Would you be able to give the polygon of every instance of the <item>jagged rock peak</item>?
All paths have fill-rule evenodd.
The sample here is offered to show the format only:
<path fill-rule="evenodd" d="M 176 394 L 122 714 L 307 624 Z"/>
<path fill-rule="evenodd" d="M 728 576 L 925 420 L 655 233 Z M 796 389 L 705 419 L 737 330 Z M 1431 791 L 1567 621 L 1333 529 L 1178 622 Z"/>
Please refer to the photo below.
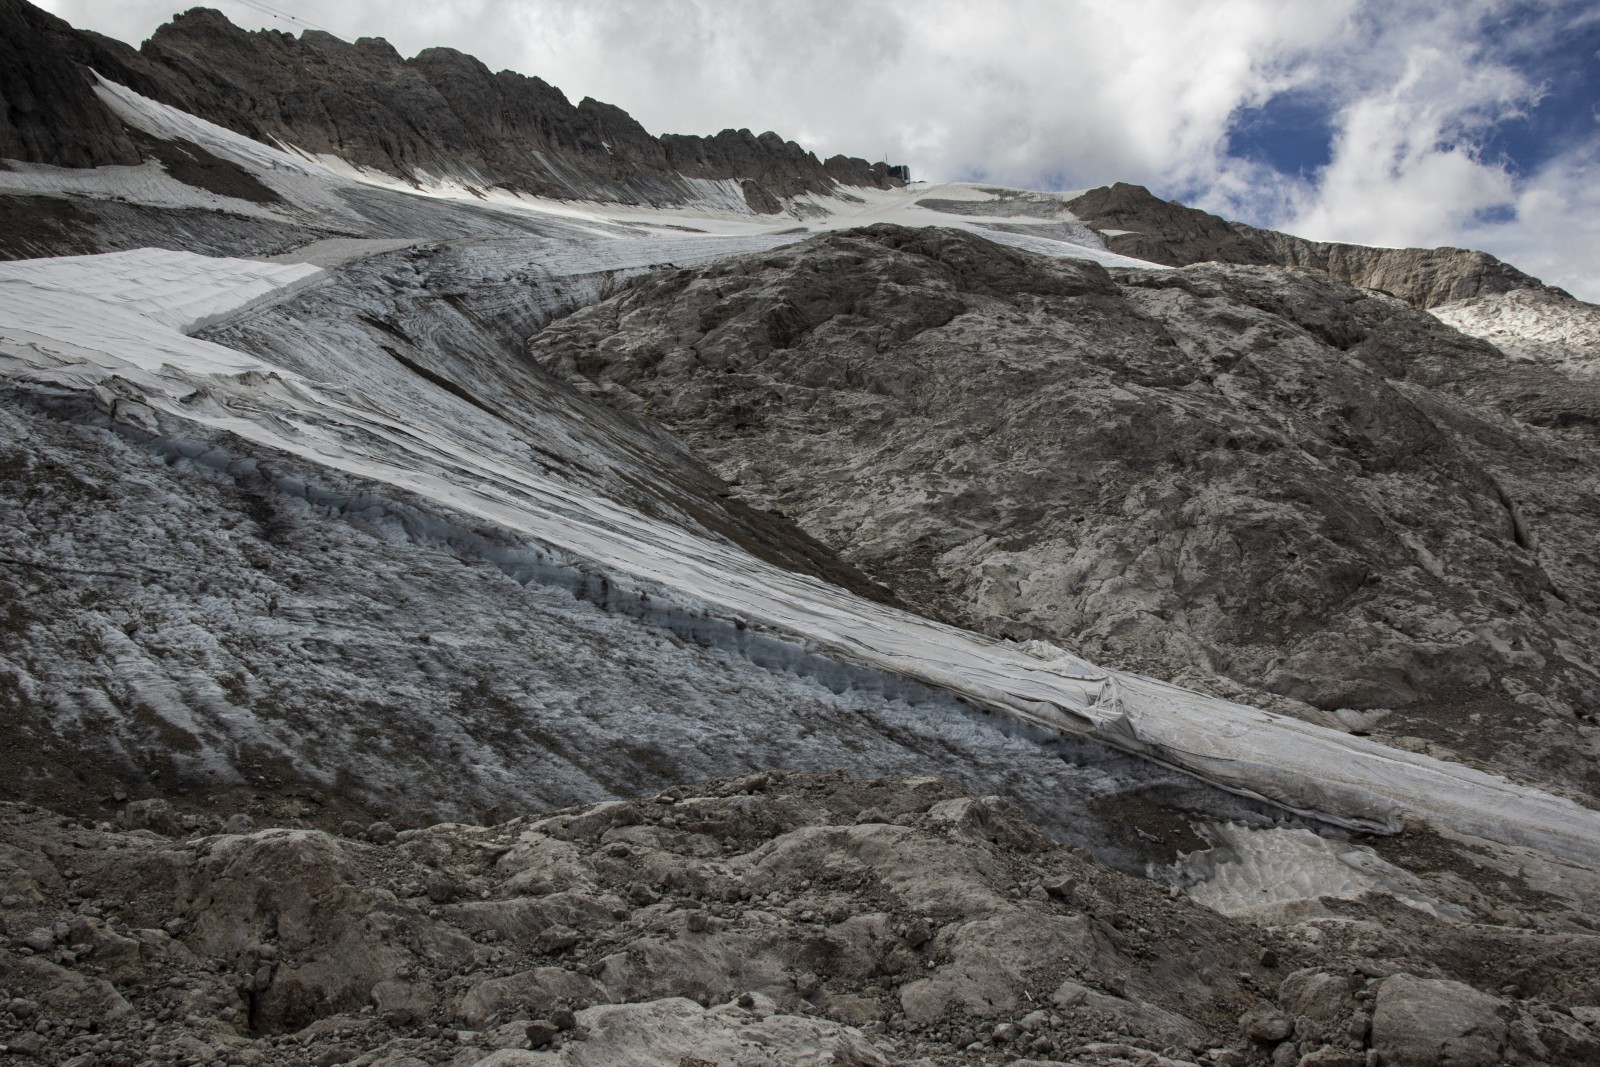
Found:
<path fill-rule="evenodd" d="M 246 31 L 213 9 L 193 8 L 159 28 L 139 50 L 77 30 L 19 0 L 5 0 L 6 49 L 17 53 L 1 83 L 10 116 L 0 133 L 0 152 L 9 157 L 74 166 L 137 162 L 139 156 L 114 119 L 94 98 L 86 66 L 147 95 L 256 139 L 277 140 L 405 178 L 448 177 L 476 186 L 500 186 L 529 194 L 638 203 L 681 203 L 700 196 L 691 179 L 739 180 L 752 209 L 767 212 L 779 197 L 831 192 L 840 185 L 886 188 L 899 184 L 886 165 L 836 155 L 824 162 L 778 134 L 725 130 L 711 137 L 653 136 L 621 108 L 587 98 L 575 105 L 544 80 L 510 71 L 491 72 L 478 58 L 437 46 L 406 60 L 382 38 L 364 37 L 351 44 L 323 31 Z"/>
<path fill-rule="evenodd" d="M 1067 208 L 1083 222 L 1106 233 L 1107 246 L 1121 254 L 1171 266 L 1183 266 L 1206 261 L 1264 265 L 1272 262 L 1265 250 L 1236 231 L 1226 219 L 1183 205 L 1176 200 L 1162 201 L 1141 185 L 1118 182 L 1110 186 L 1093 189 L 1068 202 Z"/>

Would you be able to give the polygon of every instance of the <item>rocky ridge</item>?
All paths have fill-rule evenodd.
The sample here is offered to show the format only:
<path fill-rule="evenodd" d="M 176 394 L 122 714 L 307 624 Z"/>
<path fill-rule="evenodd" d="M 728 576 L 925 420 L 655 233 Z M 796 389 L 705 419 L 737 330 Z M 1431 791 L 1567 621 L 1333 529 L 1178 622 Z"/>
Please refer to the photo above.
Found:
<path fill-rule="evenodd" d="M 1486 253 L 1454 248 L 1386 248 L 1329 242 L 1316 242 L 1231 221 L 1177 202 L 1160 200 L 1142 186 L 1120 183 L 1089 191 L 1067 202 L 1068 210 L 1103 235 L 1108 248 L 1123 254 L 1175 267 L 1209 262 L 1316 269 L 1354 286 L 1386 292 L 1423 309 L 1474 297 L 1527 289 L 1548 289 L 1538 280 Z"/>
<path fill-rule="evenodd" d="M 1562 290 L 1556 289 L 1485 252 L 1456 248 L 1382 248 L 1331 242 L 1316 242 L 1273 231 L 1259 230 L 1234 222 L 1233 227 L 1269 248 L 1269 261 L 1281 266 L 1319 270 L 1357 287 L 1387 293 L 1425 310 L 1471 298 L 1528 290 L 1545 292 L 1571 300 Z"/>
<path fill-rule="evenodd" d="M 79 31 L 19 0 L 6 0 L 0 12 L 8 45 L 27 61 L 6 65 L 0 98 L 8 101 L 13 129 L 0 133 L 0 156 L 76 167 L 135 162 L 140 158 L 113 118 L 92 94 L 90 69 L 141 93 L 266 143 L 280 142 L 414 181 L 428 177 L 559 198 L 670 205 L 705 198 L 695 181 L 737 181 L 748 210 L 767 215 L 781 210 L 781 199 L 806 193 L 832 194 L 842 186 L 893 187 L 886 165 L 838 155 L 824 161 L 777 134 L 728 129 L 712 137 L 649 134 L 622 109 L 587 98 L 575 105 L 546 81 L 509 71 L 493 72 L 475 58 L 445 47 L 428 49 L 408 61 L 379 37 L 348 43 L 324 32 L 243 31 L 217 11 L 196 7 L 160 28 L 138 51 L 101 35 Z M 70 150 L 55 142 L 63 129 L 76 129 Z"/>
<path fill-rule="evenodd" d="M 1280 1064 L 1581 1063 L 1600 1053 L 1600 984 L 1593 935 L 1449 924 L 1373 899 L 1270 928 L 1224 918 L 1147 879 L 1111 873 L 1047 839 L 999 798 L 972 798 L 933 778 L 877 779 L 771 772 L 485 826 L 447 824 L 399 832 L 385 823 L 346 823 L 330 834 L 259 807 L 225 822 L 153 799 L 124 804 L 114 821 L 68 819 L 29 805 L 0 806 L 0 886 L 6 911 L 0 951 L 0 1057 L 58 1063 L 212 1062 L 413 1067 L 418 1064 L 916 1064 Z"/>

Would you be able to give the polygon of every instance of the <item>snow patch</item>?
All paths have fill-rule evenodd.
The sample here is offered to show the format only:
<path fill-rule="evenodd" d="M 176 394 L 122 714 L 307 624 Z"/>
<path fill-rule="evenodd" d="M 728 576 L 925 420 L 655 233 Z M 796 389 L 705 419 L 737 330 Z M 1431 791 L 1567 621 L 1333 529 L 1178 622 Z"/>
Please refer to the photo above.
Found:
<path fill-rule="evenodd" d="M 188 141 L 255 174 L 264 184 L 293 204 L 330 216 L 352 218 L 351 210 L 337 197 L 338 177 L 307 157 L 267 145 L 147 97 L 96 74 L 95 92 L 124 123 L 162 140 Z M 282 218 L 278 211 L 235 199 L 204 194 L 161 173 L 166 183 L 188 192 L 179 195 L 189 200 L 203 198 L 205 206 L 225 205 L 228 211 L 262 217 Z M 132 201 L 149 203 L 140 187 L 130 187 L 123 192 Z M 145 165 L 160 170 L 157 164 Z"/>

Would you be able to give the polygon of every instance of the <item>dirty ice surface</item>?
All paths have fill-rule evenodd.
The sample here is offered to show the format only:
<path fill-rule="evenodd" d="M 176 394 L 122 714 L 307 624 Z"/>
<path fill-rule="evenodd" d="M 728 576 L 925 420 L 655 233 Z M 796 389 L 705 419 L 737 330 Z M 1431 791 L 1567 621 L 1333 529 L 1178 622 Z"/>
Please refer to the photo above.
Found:
<path fill-rule="evenodd" d="M 1213 823 L 1200 828 L 1211 848 L 1187 856 L 1179 863 L 1182 880 L 1195 882 L 1188 891 L 1192 899 L 1223 914 L 1253 917 L 1267 922 L 1293 920 L 1320 898 L 1357 899 L 1369 893 L 1383 893 L 1436 917 L 1464 922 L 1470 918 L 1467 912 L 1430 894 L 1416 876 L 1383 860 L 1372 849 L 1300 828 L 1255 828 L 1232 823 Z"/>
<path fill-rule="evenodd" d="M 0 369 L 6 376 L 110 393 L 163 419 L 196 424 L 428 502 L 472 528 L 501 530 L 528 546 L 516 562 L 527 580 L 562 581 L 552 551 L 603 572 L 609 605 L 628 602 L 661 618 L 694 618 L 716 647 L 749 651 L 756 641 L 769 666 L 814 671 L 820 658 L 951 695 L 1039 733 L 1089 738 L 1191 773 L 1218 786 L 1352 827 L 1392 829 L 1409 813 L 1461 832 L 1600 865 L 1600 815 L 1567 801 L 1490 775 L 1085 662 L 1055 648 L 991 640 L 847 594 L 836 587 L 768 565 L 728 543 L 668 523 L 549 475 L 463 423 L 491 417 L 444 394 L 405 407 L 391 396 L 378 397 L 181 334 L 136 309 L 146 297 L 134 276 L 107 287 L 104 266 L 81 267 L 81 289 L 73 293 L 70 266 L 51 276 L 54 288 L 32 287 L 23 275 L 0 291 Z M 188 268 L 197 287 L 227 287 L 229 278 L 259 279 L 233 261 L 153 253 L 164 285 Z M 45 297 L 64 310 L 77 299 L 82 313 L 29 322 L 29 307 Z M 106 306 L 120 301 L 122 316 L 107 328 Z M 148 336 L 134 339 L 130 323 L 149 322 Z M 254 374 L 240 371 L 250 357 L 261 362 Z"/>

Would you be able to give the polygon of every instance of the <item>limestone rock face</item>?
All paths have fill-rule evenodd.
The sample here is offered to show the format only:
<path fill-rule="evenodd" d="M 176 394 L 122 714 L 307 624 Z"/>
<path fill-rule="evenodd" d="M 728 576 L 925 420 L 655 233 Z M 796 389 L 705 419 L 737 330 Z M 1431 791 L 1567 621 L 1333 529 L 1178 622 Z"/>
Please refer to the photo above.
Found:
<path fill-rule="evenodd" d="M 1122 254 L 1178 267 L 1204 262 L 1297 267 L 1318 270 L 1357 287 L 1381 290 L 1421 308 L 1525 288 L 1544 289 L 1540 281 L 1486 253 L 1454 248 L 1385 248 L 1307 240 L 1287 234 L 1236 223 L 1174 201 L 1161 201 L 1142 186 L 1121 183 L 1088 191 L 1067 204 L 1068 208 L 1090 227 L 1103 232 L 1107 247 Z"/>
<path fill-rule="evenodd" d="M 717 179 L 734 178 L 754 181 L 761 189 L 778 196 L 792 196 L 807 192 L 826 192 L 836 182 L 842 185 L 889 188 L 900 183 L 889 177 L 883 164 L 869 164 L 860 158 L 836 156 L 820 163 L 815 156 L 770 130 L 755 136 L 750 130 L 727 130 L 709 137 L 669 134 L 659 138 L 668 167 L 690 177 Z"/>
<path fill-rule="evenodd" d="M 1512 358 L 1528 361 L 1532 369 L 1551 368 L 1585 380 L 1600 374 L 1600 306 L 1573 299 L 1555 289 L 1520 288 L 1507 292 L 1482 295 L 1431 309 L 1436 317 L 1463 332 L 1494 344 Z"/>
<path fill-rule="evenodd" d="M 1240 232 L 1267 247 L 1270 262 L 1285 266 L 1317 269 L 1358 287 L 1383 291 L 1424 309 L 1462 300 L 1525 289 L 1545 290 L 1540 281 L 1485 252 L 1456 248 L 1384 248 L 1328 242 L 1314 242 L 1286 234 L 1233 224 Z"/>
<path fill-rule="evenodd" d="M 1585 545 L 1600 511 L 1600 489 L 1587 472 L 1596 446 L 1588 434 L 1563 431 L 1549 409 L 1584 410 L 1594 387 L 1552 371 L 1540 377 L 1398 300 L 1354 289 L 1321 273 L 1221 264 L 1110 274 L 1093 264 L 1038 258 L 955 232 L 878 227 L 819 238 L 753 258 L 639 280 L 618 297 L 556 323 L 529 340 L 533 357 L 596 397 L 660 420 L 690 440 L 752 505 L 778 510 L 923 611 L 998 635 L 1047 640 L 1086 655 L 1347 728 L 1369 730 L 1385 709 L 1409 708 L 1388 723 L 1397 733 L 1592 790 L 1593 706 L 1589 637 L 1600 624 L 1600 578 Z"/>

